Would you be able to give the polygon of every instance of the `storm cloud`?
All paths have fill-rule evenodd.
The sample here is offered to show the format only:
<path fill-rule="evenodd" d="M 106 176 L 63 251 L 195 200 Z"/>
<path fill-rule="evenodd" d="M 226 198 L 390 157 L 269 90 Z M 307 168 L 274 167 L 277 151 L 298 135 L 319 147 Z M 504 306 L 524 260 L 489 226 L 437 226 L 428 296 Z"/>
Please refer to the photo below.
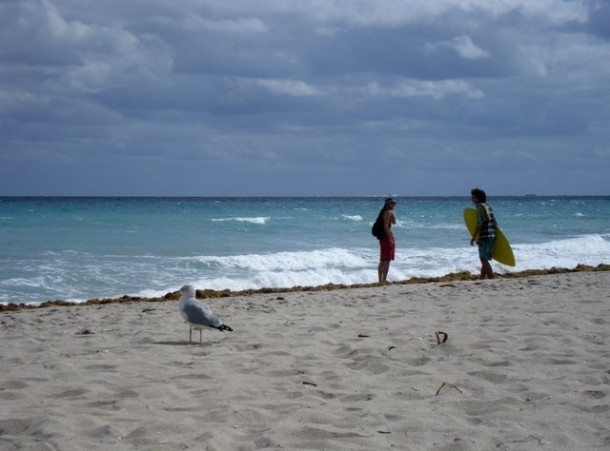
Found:
<path fill-rule="evenodd" d="M 410 0 L 315 0 L 296 2 L 285 0 L 142 0 L 91 2 L 79 0 L 0 1 L 0 195 L 143 195 L 147 196 L 282 195 L 466 195 L 476 185 L 493 194 L 609 194 L 610 166 L 610 5 L 602 1 L 518 0 L 447 0 L 442 2 Z"/>

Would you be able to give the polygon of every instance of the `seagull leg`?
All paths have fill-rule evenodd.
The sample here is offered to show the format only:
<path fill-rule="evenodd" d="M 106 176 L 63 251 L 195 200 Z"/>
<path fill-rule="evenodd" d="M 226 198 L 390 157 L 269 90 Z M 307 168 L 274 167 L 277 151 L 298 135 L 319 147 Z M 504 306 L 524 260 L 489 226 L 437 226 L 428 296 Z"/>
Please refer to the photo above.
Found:
<path fill-rule="evenodd" d="M 202 330 L 201 328 L 199 329 L 200 333 L 200 345 L 202 342 Z"/>
<path fill-rule="evenodd" d="M 189 342 L 192 342 L 192 327 L 189 326 Z"/>

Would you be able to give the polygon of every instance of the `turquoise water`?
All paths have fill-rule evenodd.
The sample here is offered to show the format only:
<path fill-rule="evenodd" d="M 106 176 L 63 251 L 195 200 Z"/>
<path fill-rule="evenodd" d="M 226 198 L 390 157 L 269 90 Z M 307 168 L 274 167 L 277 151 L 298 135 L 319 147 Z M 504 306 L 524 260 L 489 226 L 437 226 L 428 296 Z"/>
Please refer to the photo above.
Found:
<path fill-rule="evenodd" d="M 234 289 L 342 283 L 346 284 L 375 282 L 379 243 L 369 232 L 383 199 L 363 198 L 0 198 L 0 302 L 40 302 L 53 299 L 80 301 L 97 297 L 115 297 L 123 295 L 158 296 L 177 289 L 186 282 L 201 288 Z M 489 201 L 501 227 L 513 246 L 517 267 L 493 266 L 497 272 L 574 266 L 580 263 L 589 264 L 610 263 L 610 197 L 490 197 Z M 468 197 L 450 198 L 399 198 L 395 211 L 398 222 L 394 229 L 397 241 L 397 259 L 391 265 L 389 280 L 401 280 L 416 276 L 438 276 L 457 271 L 478 272 L 479 265 L 476 248 L 469 246 L 469 238 L 462 221 L 462 209 L 472 206 Z"/>

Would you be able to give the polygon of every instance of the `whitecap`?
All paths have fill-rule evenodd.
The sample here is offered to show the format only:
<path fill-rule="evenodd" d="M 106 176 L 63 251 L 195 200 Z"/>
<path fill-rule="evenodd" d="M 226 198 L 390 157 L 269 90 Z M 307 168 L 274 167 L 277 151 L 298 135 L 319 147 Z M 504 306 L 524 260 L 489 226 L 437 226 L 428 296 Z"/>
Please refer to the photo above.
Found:
<path fill-rule="evenodd" d="M 222 218 L 212 219 L 212 222 L 228 222 L 232 221 L 237 222 L 245 222 L 255 224 L 264 225 L 269 221 L 270 217 L 235 217 L 231 218 Z"/>

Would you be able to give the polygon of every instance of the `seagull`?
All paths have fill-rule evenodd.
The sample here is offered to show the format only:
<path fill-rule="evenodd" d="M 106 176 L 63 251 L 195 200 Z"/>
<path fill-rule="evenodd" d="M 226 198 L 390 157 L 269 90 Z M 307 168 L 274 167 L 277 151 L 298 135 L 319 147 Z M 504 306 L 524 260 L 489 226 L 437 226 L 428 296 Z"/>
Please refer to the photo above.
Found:
<path fill-rule="evenodd" d="M 220 331 L 233 331 L 233 329 L 221 321 L 211 310 L 206 304 L 196 299 L 196 292 L 193 286 L 189 285 L 184 285 L 180 290 L 181 296 L 179 300 L 179 310 L 182 316 L 189 325 L 189 342 L 192 342 L 192 330 L 197 328 L 200 332 L 200 344 L 202 340 L 202 328 L 207 327 L 215 328 Z"/>

